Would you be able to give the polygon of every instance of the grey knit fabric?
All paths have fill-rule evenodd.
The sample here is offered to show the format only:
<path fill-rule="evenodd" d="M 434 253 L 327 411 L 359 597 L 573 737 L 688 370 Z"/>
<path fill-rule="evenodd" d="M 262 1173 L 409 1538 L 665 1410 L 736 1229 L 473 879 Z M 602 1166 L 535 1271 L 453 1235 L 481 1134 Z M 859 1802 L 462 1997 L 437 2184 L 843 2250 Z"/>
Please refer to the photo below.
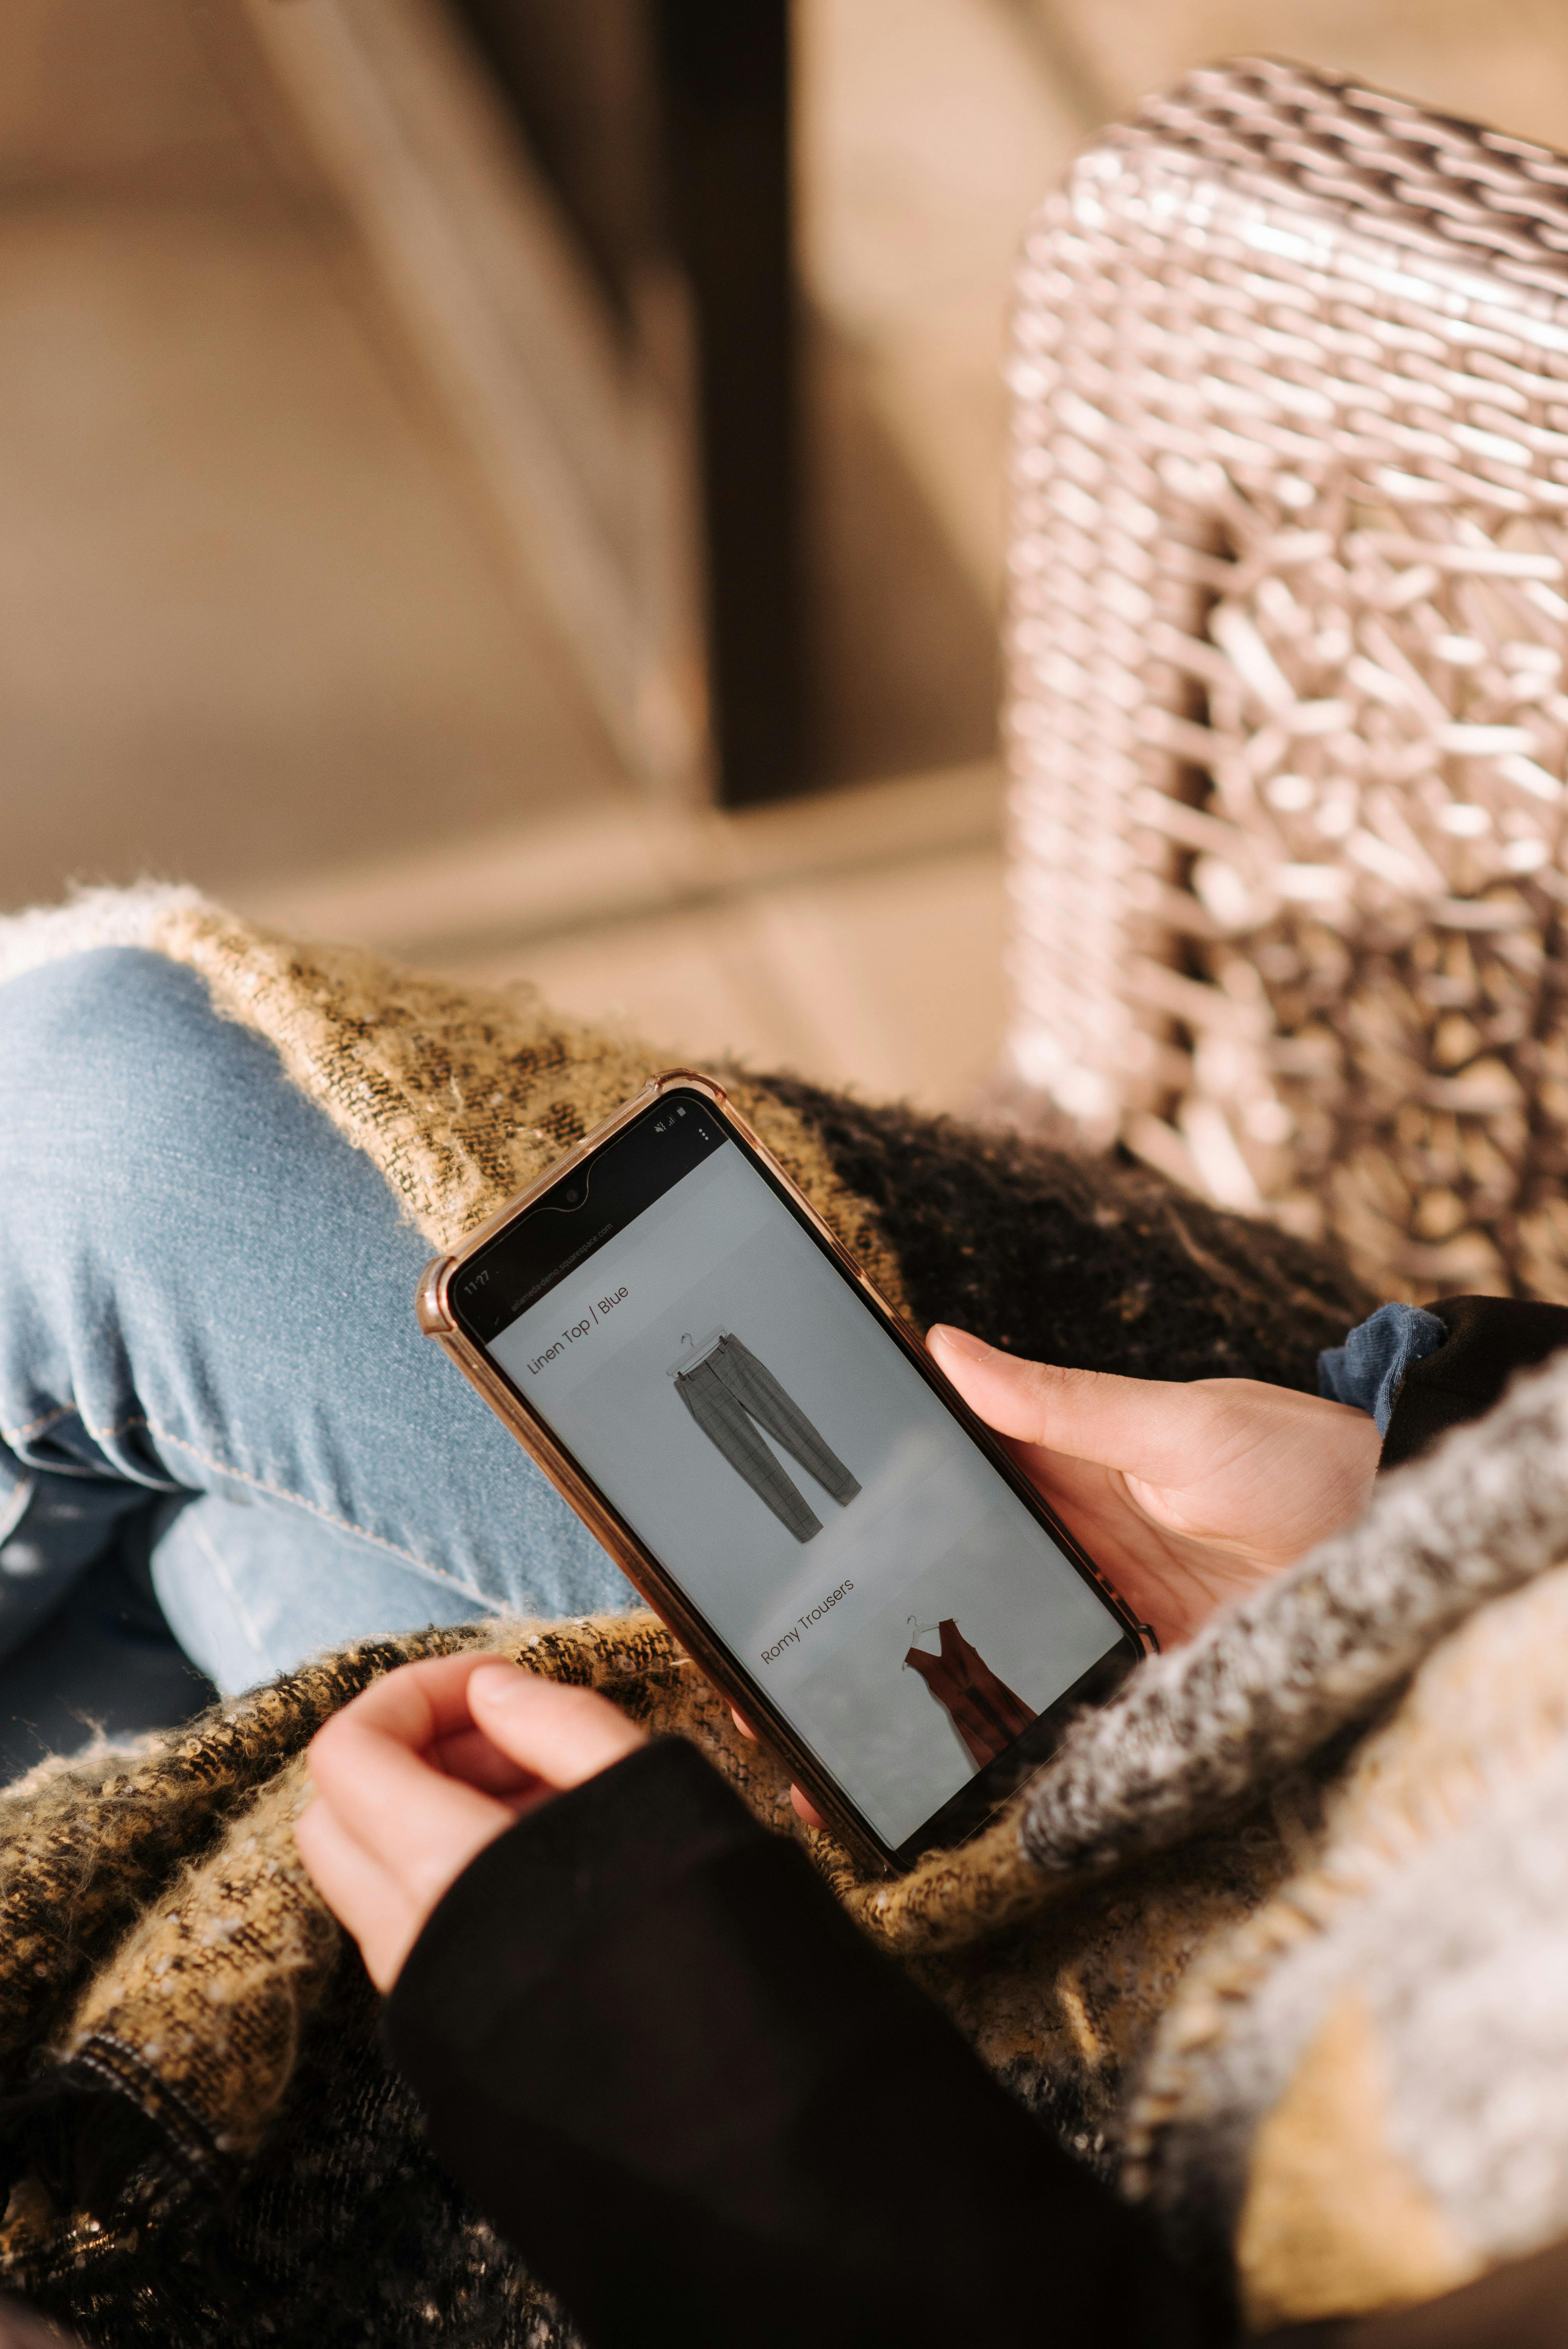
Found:
<path fill-rule="evenodd" d="M 1411 1853 L 1334 1918 L 1322 1918 L 1270 1967 L 1202 2059 L 1181 2050 L 1178 2109 L 1153 2115 L 1147 2144 L 1134 2124 L 1139 2182 L 1152 2195 L 1184 2246 L 1202 2252 L 1233 2241 L 1247 2190 L 1256 2127 L 1283 2096 L 1311 2038 L 1347 1985 L 1364 1999 L 1381 2060 L 1391 2144 L 1482 2265 L 1542 2248 L 1568 2232 L 1568 1749 L 1518 1786 L 1501 1789 L 1473 1825 Z M 1147 2085 L 1164 2106 L 1166 2065 L 1157 2054 Z"/>
<path fill-rule="evenodd" d="M 1568 1356 L 1518 1381 L 1491 1415 L 1382 1482 L 1363 1521 L 1209 1626 L 1188 1648 L 1151 1663 L 1114 1703 L 1078 1723 L 1022 1809 L 1019 1839 L 1035 1865 L 1056 1878 L 1126 1863 L 1162 1845 L 1190 1850 L 1202 1831 L 1264 1802 L 1294 1859 L 1282 1884 L 1198 1951 L 1161 2020 L 1120 2119 L 1124 2183 L 1154 2201 L 1183 2252 L 1233 2278 L 1253 2329 L 1418 2301 L 1568 2235 Z"/>
<path fill-rule="evenodd" d="M 1386 1701 L 1433 1645 L 1484 1602 L 1506 1593 L 1568 1556 L 1568 1358 L 1521 1380 L 1487 1420 L 1453 1433 L 1436 1454 L 1384 1479 L 1363 1519 L 1237 1607 L 1221 1613 L 1188 1647 L 1148 1663 L 1114 1702 L 1080 1721 L 1021 1813 L 1020 1837 L 1034 1866 L 1054 1874 L 1107 1863 L 1182 1838 L 1208 1825 Z"/>

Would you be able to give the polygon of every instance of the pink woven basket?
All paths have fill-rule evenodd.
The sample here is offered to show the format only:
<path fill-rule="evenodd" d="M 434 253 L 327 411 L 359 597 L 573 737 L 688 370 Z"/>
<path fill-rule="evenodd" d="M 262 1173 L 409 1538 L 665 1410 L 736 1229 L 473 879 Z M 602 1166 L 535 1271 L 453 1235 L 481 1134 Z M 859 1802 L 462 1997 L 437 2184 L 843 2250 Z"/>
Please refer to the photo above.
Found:
<path fill-rule="evenodd" d="M 1032 223 L 1020 272 L 1012 358 L 1014 520 L 1008 637 L 1013 846 L 1012 1071 L 1099 1140 L 1112 1137 L 1213 1199 L 1340 1242 L 1386 1295 L 1472 1288 L 1568 1299 L 1568 959 L 1565 956 L 1568 590 L 1568 159 L 1337 78 L 1265 60 L 1200 72 L 1089 150 Z"/>

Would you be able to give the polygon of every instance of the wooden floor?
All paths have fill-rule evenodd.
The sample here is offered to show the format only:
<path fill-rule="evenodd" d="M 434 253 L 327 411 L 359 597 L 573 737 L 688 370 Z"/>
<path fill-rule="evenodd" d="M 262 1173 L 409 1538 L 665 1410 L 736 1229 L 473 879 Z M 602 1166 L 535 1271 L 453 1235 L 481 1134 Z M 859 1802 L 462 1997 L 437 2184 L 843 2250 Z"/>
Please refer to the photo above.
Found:
<path fill-rule="evenodd" d="M 784 807 L 731 814 L 661 812 L 634 805 L 525 821 L 428 855 L 384 857 L 272 888 L 235 893 L 241 909 L 305 936 L 351 936 L 400 957 L 497 984 L 530 980 L 569 1012 L 614 1022 L 667 1049 L 673 1060 L 740 1059 L 937 1109 L 962 1109 L 979 1095 L 996 1061 L 1002 1037 L 1004 894 L 1000 770 L 985 764 L 851 788 Z"/>

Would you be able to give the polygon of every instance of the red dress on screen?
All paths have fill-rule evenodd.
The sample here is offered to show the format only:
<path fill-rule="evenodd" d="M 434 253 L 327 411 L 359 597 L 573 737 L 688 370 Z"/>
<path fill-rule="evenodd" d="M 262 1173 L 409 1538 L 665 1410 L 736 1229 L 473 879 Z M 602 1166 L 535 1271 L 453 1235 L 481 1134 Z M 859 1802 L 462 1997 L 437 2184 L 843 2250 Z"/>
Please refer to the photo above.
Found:
<path fill-rule="evenodd" d="M 954 1618 L 939 1620 L 940 1654 L 933 1655 L 913 1645 L 906 1653 L 905 1663 L 921 1673 L 934 1698 L 945 1708 L 978 1767 L 995 1760 L 1036 1719 L 1035 1712 L 996 1676 L 958 1629 Z"/>

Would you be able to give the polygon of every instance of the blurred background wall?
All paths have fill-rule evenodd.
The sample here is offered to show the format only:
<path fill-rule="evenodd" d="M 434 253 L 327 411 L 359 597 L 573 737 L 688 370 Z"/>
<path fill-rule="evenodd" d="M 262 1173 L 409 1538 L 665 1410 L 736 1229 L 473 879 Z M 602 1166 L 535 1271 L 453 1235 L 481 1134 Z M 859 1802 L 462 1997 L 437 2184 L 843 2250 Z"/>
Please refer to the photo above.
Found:
<path fill-rule="evenodd" d="M 736 1050 L 946 1106 L 970 1099 L 993 1060 L 1000 1023 L 1002 902 L 993 650 L 1004 541 L 1002 349 L 1011 258 L 1027 210 L 1095 128 L 1201 60 L 1262 48 L 1359 73 L 1430 104 L 1568 146 L 1568 47 L 1548 0 L 804 0 L 756 9 L 778 52 L 724 56 L 720 15 L 692 0 L 11 0 L 0 16 L 0 905 L 54 896 L 73 879 L 188 878 L 261 916 L 500 979 L 534 978 L 576 1009 L 624 1019 L 695 1054 Z M 775 347 L 762 280 L 772 233 L 799 297 Z M 597 138 L 600 160 L 588 203 L 575 163 Z M 735 365 L 709 366 L 727 317 Z"/>

